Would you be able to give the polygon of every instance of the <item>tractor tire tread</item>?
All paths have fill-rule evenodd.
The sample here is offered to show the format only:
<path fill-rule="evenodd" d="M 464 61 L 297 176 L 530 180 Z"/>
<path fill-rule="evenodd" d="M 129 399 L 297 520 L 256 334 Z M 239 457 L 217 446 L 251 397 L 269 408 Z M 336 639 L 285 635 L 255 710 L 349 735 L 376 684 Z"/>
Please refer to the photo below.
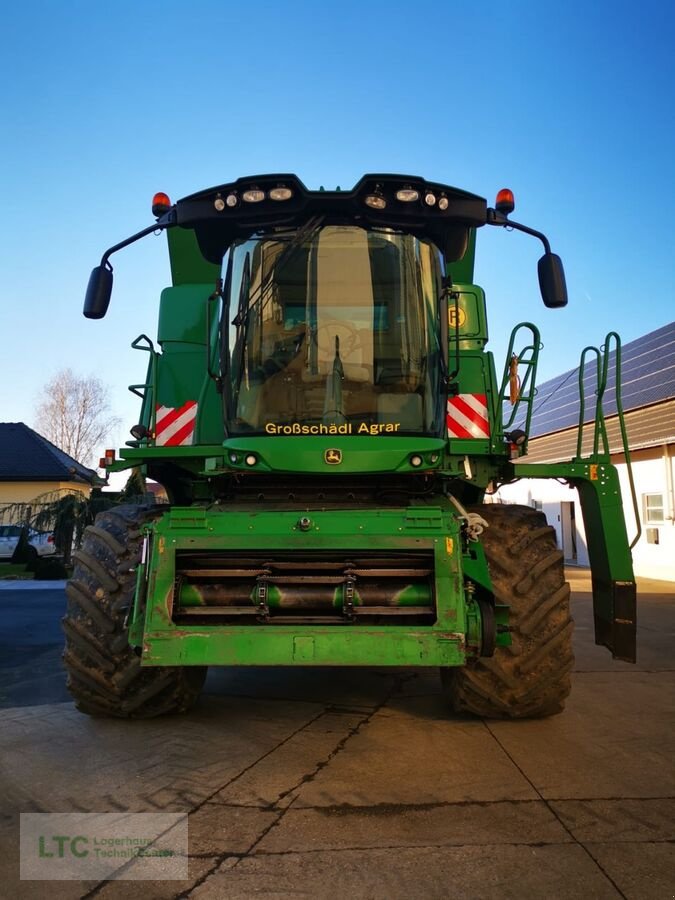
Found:
<path fill-rule="evenodd" d="M 135 649 L 129 645 L 127 619 L 133 601 L 136 581 L 135 573 L 145 524 L 162 512 L 162 508 L 145 505 L 123 506 L 99 514 L 94 525 L 85 530 L 82 547 L 73 554 L 74 564 L 73 577 L 66 586 L 67 610 L 63 622 L 66 643 L 63 660 L 68 675 L 67 686 L 79 710 L 89 715 L 125 718 L 148 718 L 167 713 L 187 711 L 196 702 L 206 674 L 205 667 L 143 667 Z"/>
<path fill-rule="evenodd" d="M 570 690 L 573 665 L 572 636 L 574 626 L 569 607 L 569 585 L 564 582 L 563 555 L 556 545 L 555 530 L 547 525 L 543 514 L 529 507 L 493 504 L 476 508 L 489 524 L 482 537 L 496 598 L 510 605 L 511 647 L 498 647 L 493 656 L 462 667 L 441 669 L 441 675 L 444 694 L 454 712 L 489 718 L 538 718 L 561 713 Z"/>

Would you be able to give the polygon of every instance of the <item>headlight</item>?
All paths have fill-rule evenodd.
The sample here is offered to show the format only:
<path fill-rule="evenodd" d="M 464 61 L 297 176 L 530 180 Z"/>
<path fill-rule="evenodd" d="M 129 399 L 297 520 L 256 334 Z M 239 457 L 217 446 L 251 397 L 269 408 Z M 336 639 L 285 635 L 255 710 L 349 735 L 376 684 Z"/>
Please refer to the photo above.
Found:
<path fill-rule="evenodd" d="M 375 194 L 370 194 L 365 197 L 365 203 L 370 207 L 376 209 L 384 209 L 387 204 L 385 199 L 382 195 L 378 193 L 373 193 Z"/>
<path fill-rule="evenodd" d="M 399 201 L 404 202 L 413 202 L 419 199 L 419 191 L 409 188 L 405 188 L 396 192 L 396 197 Z"/>
<path fill-rule="evenodd" d="M 265 192 L 261 190 L 257 189 L 250 189 L 243 193 L 242 198 L 245 202 L 254 203 L 262 202 L 265 198 Z"/>
<path fill-rule="evenodd" d="M 291 189 L 286 187 L 279 187 L 272 189 L 269 193 L 269 199 L 276 201 L 284 201 L 289 199 L 292 197 L 293 193 Z"/>

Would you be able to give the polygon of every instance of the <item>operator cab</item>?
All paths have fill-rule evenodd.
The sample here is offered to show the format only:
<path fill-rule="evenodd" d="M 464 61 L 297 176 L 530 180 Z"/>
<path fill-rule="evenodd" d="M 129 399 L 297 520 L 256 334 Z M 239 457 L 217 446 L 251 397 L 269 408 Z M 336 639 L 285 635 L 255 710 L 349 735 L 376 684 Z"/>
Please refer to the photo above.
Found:
<path fill-rule="evenodd" d="M 429 241 L 392 228 L 341 224 L 321 224 L 310 229 L 273 229 L 232 243 L 224 263 L 223 352 L 228 368 L 224 398 L 228 434 L 329 434 L 338 426 L 340 434 L 443 434 L 442 380 L 445 364 L 442 351 L 440 299 L 444 269 L 439 248 Z"/>

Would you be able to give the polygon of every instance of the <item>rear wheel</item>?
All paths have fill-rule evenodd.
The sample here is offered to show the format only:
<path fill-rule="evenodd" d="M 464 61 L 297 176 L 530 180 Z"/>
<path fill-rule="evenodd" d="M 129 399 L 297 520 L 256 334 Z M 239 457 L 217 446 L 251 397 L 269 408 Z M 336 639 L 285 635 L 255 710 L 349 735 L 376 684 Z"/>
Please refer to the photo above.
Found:
<path fill-rule="evenodd" d="M 68 602 L 63 624 L 66 640 L 64 663 L 68 677 L 67 686 L 79 710 L 90 715 L 105 715 L 124 718 L 149 718 L 166 713 L 187 711 L 195 702 L 204 682 L 206 667 L 141 667 L 140 655 L 129 645 L 127 619 L 133 603 L 136 579 L 135 571 L 140 558 L 143 525 L 157 514 L 157 508 L 146 506 L 122 506 L 98 515 L 95 524 L 86 529 L 81 549 L 74 553 L 74 573 L 66 588 Z"/>
<path fill-rule="evenodd" d="M 481 659 L 464 667 L 440 669 L 443 691 L 453 710 L 490 718 L 521 718 L 550 716 L 562 711 L 571 686 L 570 674 L 574 664 L 572 645 L 573 624 L 569 606 L 569 586 L 564 579 L 563 553 L 557 548 L 554 529 L 548 525 L 543 514 L 529 507 L 493 504 L 475 509 L 490 523 L 481 538 L 486 555 L 497 602 L 510 605 L 511 647 L 497 648 L 493 657 Z"/>

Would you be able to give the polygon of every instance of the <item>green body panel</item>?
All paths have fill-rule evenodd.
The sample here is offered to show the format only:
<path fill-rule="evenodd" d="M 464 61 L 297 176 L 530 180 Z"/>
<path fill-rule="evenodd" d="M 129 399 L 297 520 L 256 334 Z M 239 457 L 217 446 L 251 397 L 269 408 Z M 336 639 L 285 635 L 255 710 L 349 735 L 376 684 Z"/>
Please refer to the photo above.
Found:
<path fill-rule="evenodd" d="M 505 454 L 506 448 L 503 437 L 501 422 L 501 405 L 496 382 L 494 362 L 491 352 L 471 351 L 460 351 L 460 373 L 457 379 L 457 391 L 458 395 L 469 394 L 484 396 L 486 400 L 489 422 L 489 439 L 477 439 L 450 437 L 448 442 L 450 453 L 463 453 L 473 455 L 494 455 Z"/>
<path fill-rule="evenodd" d="M 452 350 L 458 332 L 459 336 L 459 346 L 461 350 L 481 350 L 488 341 L 488 330 L 485 295 L 483 290 L 479 286 L 471 284 L 453 284 L 453 292 L 456 296 L 450 299 L 448 307 L 448 320 L 450 345 Z"/>
<path fill-rule="evenodd" d="M 220 276 L 220 266 L 209 262 L 202 257 L 193 229 L 174 228 L 167 231 L 172 280 L 173 286 L 191 283 L 204 283 L 213 286 Z"/>
<path fill-rule="evenodd" d="M 184 284 L 177 287 L 166 288 L 161 295 L 158 328 L 158 341 L 163 346 L 171 342 L 204 346 L 206 337 L 206 307 L 209 295 L 213 292 L 213 286 L 206 284 Z"/>
<path fill-rule="evenodd" d="M 145 632 L 142 664 L 147 665 L 306 666 L 462 666 L 467 659 L 463 649 L 463 634 L 399 626 L 359 627 L 334 625 L 325 627 L 271 626 L 226 626 L 218 625 Z"/>
<path fill-rule="evenodd" d="M 462 258 L 459 260 L 450 264 L 447 269 L 454 282 L 469 283 L 473 282 L 476 246 L 476 229 L 472 227 L 469 231 L 467 248 Z"/>
<path fill-rule="evenodd" d="M 446 500 L 443 505 L 388 509 L 343 509 L 311 512 L 310 530 L 301 530 L 297 511 L 218 510 L 190 507 L 172 509 L 148 527 L 151 539 L 149 557 L 140 567 L 136 602 L 131 627 L 132 642 L 142 647 L 142 665 L 305 665 L 461 665 L 480 643 L 480 620 L 467 614 L 463 574 L 463 551 L 457 518 Z M 295 626 L 280 624 L 178 624 L 173 621 L 174 606 L 181 595 L 176 590 L 176 553 L 227 553 L 237 558 L 254 550 L 259 554 L 329 554 L 387 553 L 392 554 L 426 552 L 433 561 L 433 580 L 436 603 L 435 621 L 431 625 L 383 624 L 351 624 Z M 478 582 L 491 590 L 489 575 L 481 552 L 472 553 L 470 565 Z M 399 607 L 419 603 L 426 596 L 420 585 L 404 590 Z M 199 592 L 187 590 L 184 605 L 193 608 Z"/>
<path fill-rule="evenodd" d="M 544 463 L 530 464 L 520 461 L 513 466 L 515 477 L 528 478 L 564 479 L 579 490 L 593 572 L 600 578 L 624 581 L 633 579 L 633 569 L 628 543 L 621 491 L 617 469 L 609 463 L 594 463 L 589 461 L 566 463 Z"/>
<path fill-rule="evenodd" d="M 183 284 L 163 291 L 160 300 L 158 339 L 163 352 L 156 357 L 156 384 L 155 389 L 156 405 L 174 408 L 180 407 L 188 401 L 197 401 L 198 405 L 194 443 L 205 444 L 222 440 L 223 432 L 221 397 L 217 390 L 215 380 L 208 375 L 206 364 L 207 356 L 207 320 L 209 297 L 213 294 L 214 284 Z M 151 426 L 147 421 L 142 421 L 144 425 Z"/>
<path fill-rule="evenodd" d="M 273 472 L 319 474 L 331 478 L 354 473 L 384 473 L 426 471 L 442 467 L 446 442 L 439 439 L 420 437 L 388 437 L 344 436 L 339 433 L 328 436 L 307 436 L 231 438 L 224 441 L 227 468 L 231 470 L 254 471 L 244 461 L 251 452 L 258 458 L 254 472 Z M 326 461 L 333 447 L 341 452 L 341 462 L 335 464 Z M 419 467 L 412 466 L 411 458 L 416 455 L 422 456 L 423 465 Z"/>
<path fill-rule="evenodd" d="M 504 441 L 501 422 L 502 408 L 497 383 L 493 353 L 484 349 L 488 339 L 488 333 L 485 294 L 479 286 L 468 284 L 455 284 L 455 296 L 450 298 L 448 305 L 449 317 L 449 367 L 451 372 L 458 371 L 451 386 L 450 398 L 455 395 L 471 394 L 485 397 L 489 420 L 489 439 L 448 437 L 448 453 L 474 457 L 497 457 L 506 455 L 507 447 Z"/>

